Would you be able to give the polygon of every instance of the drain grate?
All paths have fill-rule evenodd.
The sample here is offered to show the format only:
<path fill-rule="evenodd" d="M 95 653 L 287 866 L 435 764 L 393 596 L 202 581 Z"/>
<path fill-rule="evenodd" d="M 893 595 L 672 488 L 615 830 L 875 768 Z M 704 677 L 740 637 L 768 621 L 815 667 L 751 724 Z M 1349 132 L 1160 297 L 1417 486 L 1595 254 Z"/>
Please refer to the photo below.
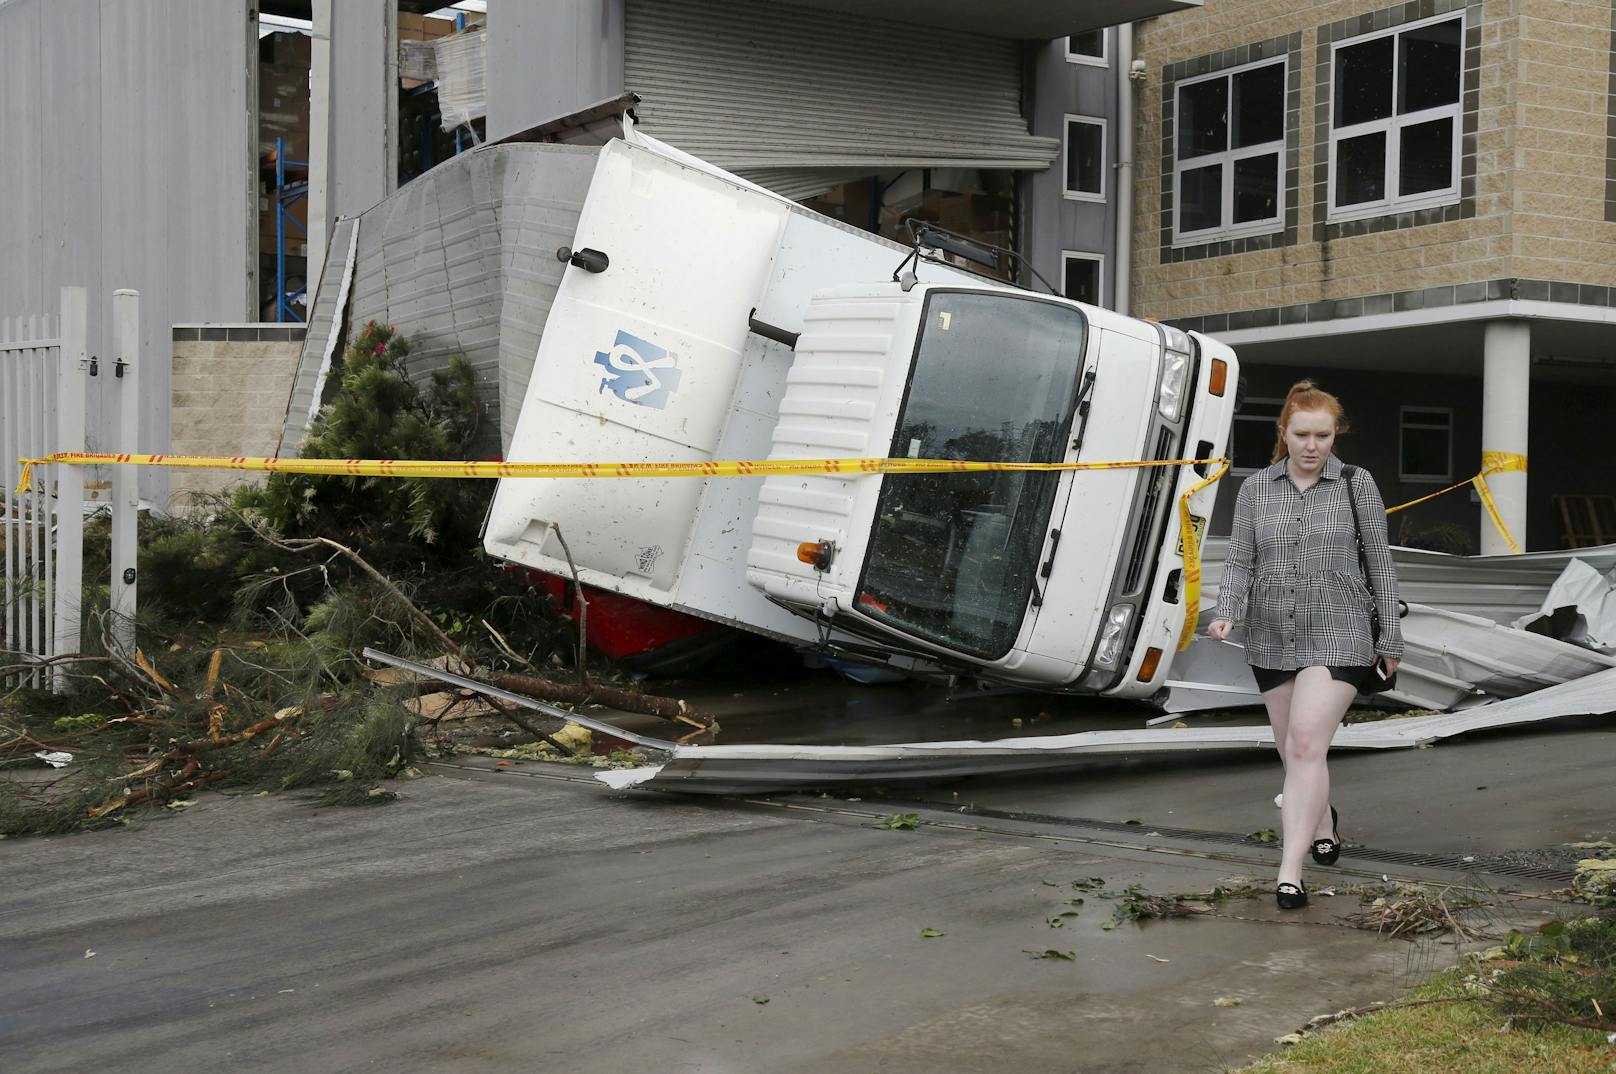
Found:
<path fill-rule="evenodd" d="M 1349 853 L 1353 859 L 1429 869 L 1480 872 L 1569 885 L 1575 875 L 1571 868 L 1526 864 L 1499 856 L 1476 856 L 1472 857 L 1401 851 L 1366 847 L 1348 843 Z M 1240 834 L 1139 824 L 1020 811 L 976 808 L 968 811 L 965 816 L 1074 827 L 1138 835 L 1147 831 L 1166 838 L 1198 842 L 1250 847 L 1259 846 Z"/>

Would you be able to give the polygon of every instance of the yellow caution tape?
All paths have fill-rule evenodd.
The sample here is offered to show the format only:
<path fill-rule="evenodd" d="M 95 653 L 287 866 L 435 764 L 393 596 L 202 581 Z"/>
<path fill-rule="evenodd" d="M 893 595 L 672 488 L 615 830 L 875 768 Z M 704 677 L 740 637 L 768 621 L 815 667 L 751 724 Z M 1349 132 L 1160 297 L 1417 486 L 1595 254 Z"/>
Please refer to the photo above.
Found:
<path fill-rule="evenodd" d="M 1178 643 L 1178 651 L 1185 651 L 1192 642 L 1199 616 L 1199 604 L 1201 584 L 1201 563 L 1199 549 L 1199 535 L 1189 509 L 1189 499 L 1197 492 L 1221 479 L 1229 469 L 1229 459 L 1224 459 L 1216 472 L 1181 495 L 1178 505 L 1182 546 L 1184 550 L 1184 601 L 1186 612 Z"/>
<path fill-rule="evenodd" d="M 1179 498 L 1180 541 L 1184 551 L 1184 601 L 1187 612 L 1177 648 L 1188 648 L 1198 618 L 1201 571 L 1198 534 L 1188 507 L 1190 497 L 1222 478 L 1230 466 L 1229 458 L 1043 463 L 1016 463 L 931 459 L 857 458 L 699 462 L 569 463 L 415 460 L 392 460 L 225 457 L 79 453 L 65 452 L 38 459 L 20 459 L 22 470 L 16 492 L 20 495 L 31 487 L 33 466 L 54 463 L 70 465 L 140 465 L 190 469 L 218 469 L 347 477 L 368 476 L 407 478 L 644 478 L 906 474 L 973 472 L 1045 472 L 1170 467 L 1218 463 L 1219 469 Z"/>
<path fill-rule="evenodd" d="M 411 478 L 643 478 L 850 475 L 1002 471 L 1033 472 L 1161 467 L 1227 462 L 1223 459 L 1190 459 L 1053 463 L 990 462 L 936 459 L 858 458 L 692 462 L 562 463 L 470 461 L 217 457 L 63 452 L 39 459 L 20 459 L 22 470 L 17 490 L 20 495 L 32 482 L 32 466 L 50 463 L 73 465 L 140 465 L 192 469 L 215 469 L 305 474 L 327 476 L 373 476 Z"/>
<path fill-rule="evenodd" d="M 1519 554 L 1522 550 L 1503 521 L 1486 480 L 1489 475 L 1511 472 L 1528 472 L 1528 456 L 1519 454 L 1493 451 L 1485 451 L 1482 457 L 1483 469 L 1473 477 L 1416 499 L 1387 509 L 1388 515 L 1417 505 L 1463 487 L 1474 486 L 1493 523 L 1513 553 Z"/>

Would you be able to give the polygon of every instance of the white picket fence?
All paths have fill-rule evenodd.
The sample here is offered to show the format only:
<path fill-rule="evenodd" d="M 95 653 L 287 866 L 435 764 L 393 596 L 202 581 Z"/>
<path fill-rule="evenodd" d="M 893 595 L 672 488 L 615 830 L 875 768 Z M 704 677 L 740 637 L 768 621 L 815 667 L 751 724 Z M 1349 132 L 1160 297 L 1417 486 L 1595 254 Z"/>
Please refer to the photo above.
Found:
<path fill-rule="evenodd" d="M 67 679 L 55 658 L 80 652 L 84 551 L 84 468 L 65 465 L 35 466 L 29 487 L 18 490 L 22 459 L 85 449 L 86 383 L 89 376 L 113 374 L 120 382 L 124 450 L 133 451 L 138 420 L 138 295 L 130 290 L 113 293 L 115 358 L 105 362 L 87 352 L 87 292 L 80 287 L 63 287 L 56 314 L 0 317 L 0 516 L 0 538 L 4 545 L 4 603 L 0 621 L 0 660 L 4 666 L 3 685 L 62 688 Z M 135 538 L 137 487 L 133 468 L 117 467 L 114 476 L 111 599 L 114 644 L 132 652 L 135 605 Z"/>

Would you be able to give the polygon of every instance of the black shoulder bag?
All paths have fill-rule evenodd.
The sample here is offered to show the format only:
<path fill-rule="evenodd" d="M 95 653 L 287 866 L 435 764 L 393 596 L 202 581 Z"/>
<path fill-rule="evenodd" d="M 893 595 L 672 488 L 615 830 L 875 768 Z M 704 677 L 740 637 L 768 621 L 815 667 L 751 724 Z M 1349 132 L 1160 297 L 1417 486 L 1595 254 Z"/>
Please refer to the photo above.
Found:
<path fill-rule="evenodd" d="M 1371 593 L 1370 628 L 1372 644 L 1377 649 L 1377 653 L 1370 671 L 1360 689 L 1360 693 L 1367 695 L 1394 689 L 1396 685 L 1396 672 L 1385 675 L 1378 654 L 1378 644 L 1381 631 L 1378 605 L 1363 543 L 1361 524 L 1356 503 L 1355 476 L 1359 468 L 1352 465 L 1343 466 L 1342 473 L 1347 482 L 1348 499 L 1354 522 L 1360 567 L 1366 588 Z"/>

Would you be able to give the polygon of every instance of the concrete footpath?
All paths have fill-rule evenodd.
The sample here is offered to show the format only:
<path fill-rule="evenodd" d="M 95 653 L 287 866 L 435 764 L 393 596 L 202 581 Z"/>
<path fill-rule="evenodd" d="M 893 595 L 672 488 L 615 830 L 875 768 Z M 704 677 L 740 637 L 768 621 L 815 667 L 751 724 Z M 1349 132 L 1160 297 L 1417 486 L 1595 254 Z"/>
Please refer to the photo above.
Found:
<path fill-rule="evenodd" d="M 479 759 L 400 786 L 404 800 L 382 808 L 316 809 L 290 798 L 205 796 L 196 807 L 118 832 L 0 842 L 0 1072 L 96 1070 L 754 1072 L 1211 1072 L 1238 1065 L 1317 1014 L 1395 995 L 1457 957 L 1452 945 L 1414 946 L 1341 926 L 1358 900 L 1320 898 L 1305 912 L 1280 916 L 1269 899 L 1227 903 L 1221 916 L 1101 927 L 1113 905 L 1070 886 L 1087 876 L 1157 892 L 1203 890 L 1229 876 L 1272 877 L 1272 848 L 1202 841 L 1151 826 L 1197 827 L 1166 803 L 1201 794 L 1200 816 L 1232 829 L 1278 819 L 1272 807 L 1272 757 L 1209 768 L 1143 766 L 1123 777 L 933 789 L 913 832 L 874 828 L 891 803 L 798 797 L 758 803 L 612 795 L 575 769 L 530 765 L 497 772 Z M 1616 736 L 1593 729 L 1493 738 L 1418 754 L 1492 770 L 1462 779 L 1519 809 L 1508 831 L 1589 837 L 1583 814 L 1540 781 L 1544 773 L 1608 770 Z M 1354 795 L 1417 793 L 1408 772 L 1386 767 L 1358 778 Z M 1382 873 L 1450 880 L 1453 873 L 1358 862 L 1354 872 L 1313 869 L 1315 883 Z M 1012 807 L 1145 822 L 1122 831 L 1012 815 Z M 1443 806 L 1466 831 L 1499 831 L 1467 798 Z M 1008 807 L 989 818 L 958 812 L 954 791 Z M 1532 899 L 1508 907 L 1523 923 L 1541 919 L 1546 906 Z M 1079 895 L 1087 900 L 1060 929 L 1046 923 Z M 1075 952 L 1075 961 L 1029 958 L 1043 948 Z M 1495 886 L 1531 890 L 1520 876 L 1483 878 Z"/>

